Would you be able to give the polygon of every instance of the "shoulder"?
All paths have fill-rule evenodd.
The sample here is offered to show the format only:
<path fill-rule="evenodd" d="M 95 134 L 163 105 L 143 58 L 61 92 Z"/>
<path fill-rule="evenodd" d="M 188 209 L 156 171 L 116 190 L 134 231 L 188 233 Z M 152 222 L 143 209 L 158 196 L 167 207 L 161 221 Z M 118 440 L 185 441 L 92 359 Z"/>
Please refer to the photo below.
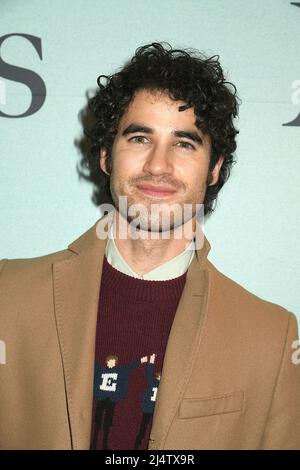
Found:
<path fill-rule="evenodd" d="M 8 259 L 1 260 L 0 265 L 0 306 L 6 310 L 8 306 L 18 305 L 18 309 L 26 297 L 27 300 L 22 307 L 22 311 L 25 311 L 25 305 L 33 305 L 36 299 L 43 297 L 45 303 L 52 298 L 53 274 L 53 266 L 55 262 L 67 260 L 76 255 L 68 250 L 64 250 L 55 252 L 42 256 L 32 258 Z"/>
<path fill-rule="evenodd" d="M 76 255 L 67 249 L 55 252 L 45 255 L 37 257 L 30 258 L 26 258 L 4 259 L 0 260 L 0 281 L 11 276 L 15 277 L 38 273 L 49 270 L 54 262 L 59 261 L 70 259 L 72 257 Z"/>
<path fill-rule="evenodd" d="M 294 332 L 296 338 L 298 331 L 296 315 L 280 305 L 260 297 L 251 292 L 241 285 L 218 270 L 208 259 L 205 266 L 210 274 L 211 282 L 211 296 L 214 296 L 214 301 L 218 308 L 223 321 L 227 320 L 237 325 L 241 332 L 255 332 L 262 340 L 268 342 L 268 338 L 274 341 L 274 337 L 279 336 L 284 337 L 290 327 Z"/>
<path fill-rule="evenodd" d="M 97 228 L 100 223 L 105 227 L 110 220 L 110 217 L 104 216 L 96 221 L 93 226 L 70 243 L 66 249 L 65 249 L 41 256 L 38 257 L 28 258 L 4 259 L 0 260 L 0 282 L 11 277 L 15 279 L 19 277 L 23 277 L 29 274 L 34 277 L 40 276 L 52 270 L 52 265 L 56 262 L 69 260 L 77 256 L 81 251 L 94 245 L 100 244 L 103 242 L 97 238 Z"/>

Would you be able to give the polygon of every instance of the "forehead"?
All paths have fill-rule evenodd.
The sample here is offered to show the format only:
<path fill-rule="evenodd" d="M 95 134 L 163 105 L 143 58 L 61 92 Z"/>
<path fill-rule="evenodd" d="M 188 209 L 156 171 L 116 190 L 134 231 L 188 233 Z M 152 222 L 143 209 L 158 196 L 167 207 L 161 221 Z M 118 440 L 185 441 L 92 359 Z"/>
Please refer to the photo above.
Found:
<path fill-rule="evenodd" d="M 161 125 L 182 125 L 195 126 L 196 117 L 193 108 L 189 108 L 183 111 L 179 111 L 179 107 L 187 104 L 183 101 L 179 100 L 173 101 L 166 92 L 161 91 L 143 90 L 138 90 L 135 94 L 133 99 L 129 105 L 127 110 L 122 117 L 119 125 L 124 126 L 133 120 L 140 121 L 144 123 L 148 120 L 153 126 L 153 127 Z"/>

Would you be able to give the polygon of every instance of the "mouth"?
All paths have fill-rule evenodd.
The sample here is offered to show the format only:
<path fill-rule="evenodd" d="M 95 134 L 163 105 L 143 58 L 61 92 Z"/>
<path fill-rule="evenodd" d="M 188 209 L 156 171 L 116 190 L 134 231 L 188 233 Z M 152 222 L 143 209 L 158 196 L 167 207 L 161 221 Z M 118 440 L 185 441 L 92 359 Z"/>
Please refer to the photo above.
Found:
<path fill-rule="evenodd" d="M 167 197 L 172 195 L 178 192 L 174 189 L 162 186 L 157 186 L 145 184 L 140 184 L 142 185 L 136 185 L 139 191 L 140 191 L 149 196 L 162 198 L 160 197 Z"/>

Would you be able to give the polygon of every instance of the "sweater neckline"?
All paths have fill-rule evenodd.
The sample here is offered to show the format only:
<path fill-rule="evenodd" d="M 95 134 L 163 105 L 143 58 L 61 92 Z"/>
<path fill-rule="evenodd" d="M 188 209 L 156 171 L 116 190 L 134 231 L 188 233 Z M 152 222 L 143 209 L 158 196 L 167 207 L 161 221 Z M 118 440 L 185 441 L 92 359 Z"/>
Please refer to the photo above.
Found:
<path fill-rule="evenodd" d="M 116 293 L 116 292 L 133 300 L 149 301 L 151 302 L 159 300 L 161 301 L 178 302 L 185 284 L 187 271 L 183 274 L 173 279 L 167 280 L 148 280 L 136 278 L 119 271 L 109 263 L 105 255 L 103 256 L 102 278 L 102 282 L 107 287 L 109 287 L 112 293 Z"/>

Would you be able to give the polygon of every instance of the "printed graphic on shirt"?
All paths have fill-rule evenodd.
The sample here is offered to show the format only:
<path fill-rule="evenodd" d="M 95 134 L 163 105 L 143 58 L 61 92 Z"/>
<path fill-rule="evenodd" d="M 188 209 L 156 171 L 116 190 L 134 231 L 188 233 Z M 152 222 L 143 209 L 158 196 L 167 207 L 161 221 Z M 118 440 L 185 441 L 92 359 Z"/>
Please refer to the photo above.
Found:
<path fill-rule="evenodd" d="M 148 387 L 143 396 L 141 403 L 142 413 L 142 417 L 139 431 L 135 440 L 134 449 L 138 449 L 144 437 L 149 423 L 154 412 L 155 403 L 156 399 L 159 382 L 161 377 L 160 373 L 153 374 L 155 358 L 155 353 L 150 358 L 146 371 Z"/>
<path fill-rule="evenodd" d="M 148 386 L 142 397 L 141 404 L 142 417 L 139 430 L 134 445 L 136 449 L 139 447 L 145 434 L 152 415 L 153 415 L 158 386 L 160 378 L 160 373 L 156 373 L 153 377 L 153 371 L 155 359 L 155 354 L 152 354 L 149 358 L 146 356 L 122 366 L 118 366 L 119 356 L 111 355 L 106 357 L 104 366 L 96 363 L 94 374 L 94 398 L 96 401 L 96 406 L 94 416 L 94 422 L 91 447 L 94 450 L 98 448 L 98 439 L 100 430 L 103 429 L 102 449 L 109 450 L 109 439 L 111 427 L 114 426 L 114 419 L 117 403 L 127 397 L 128 385 L 132 371 L 143 363 L 147 363 L 146 373 Z"/>

